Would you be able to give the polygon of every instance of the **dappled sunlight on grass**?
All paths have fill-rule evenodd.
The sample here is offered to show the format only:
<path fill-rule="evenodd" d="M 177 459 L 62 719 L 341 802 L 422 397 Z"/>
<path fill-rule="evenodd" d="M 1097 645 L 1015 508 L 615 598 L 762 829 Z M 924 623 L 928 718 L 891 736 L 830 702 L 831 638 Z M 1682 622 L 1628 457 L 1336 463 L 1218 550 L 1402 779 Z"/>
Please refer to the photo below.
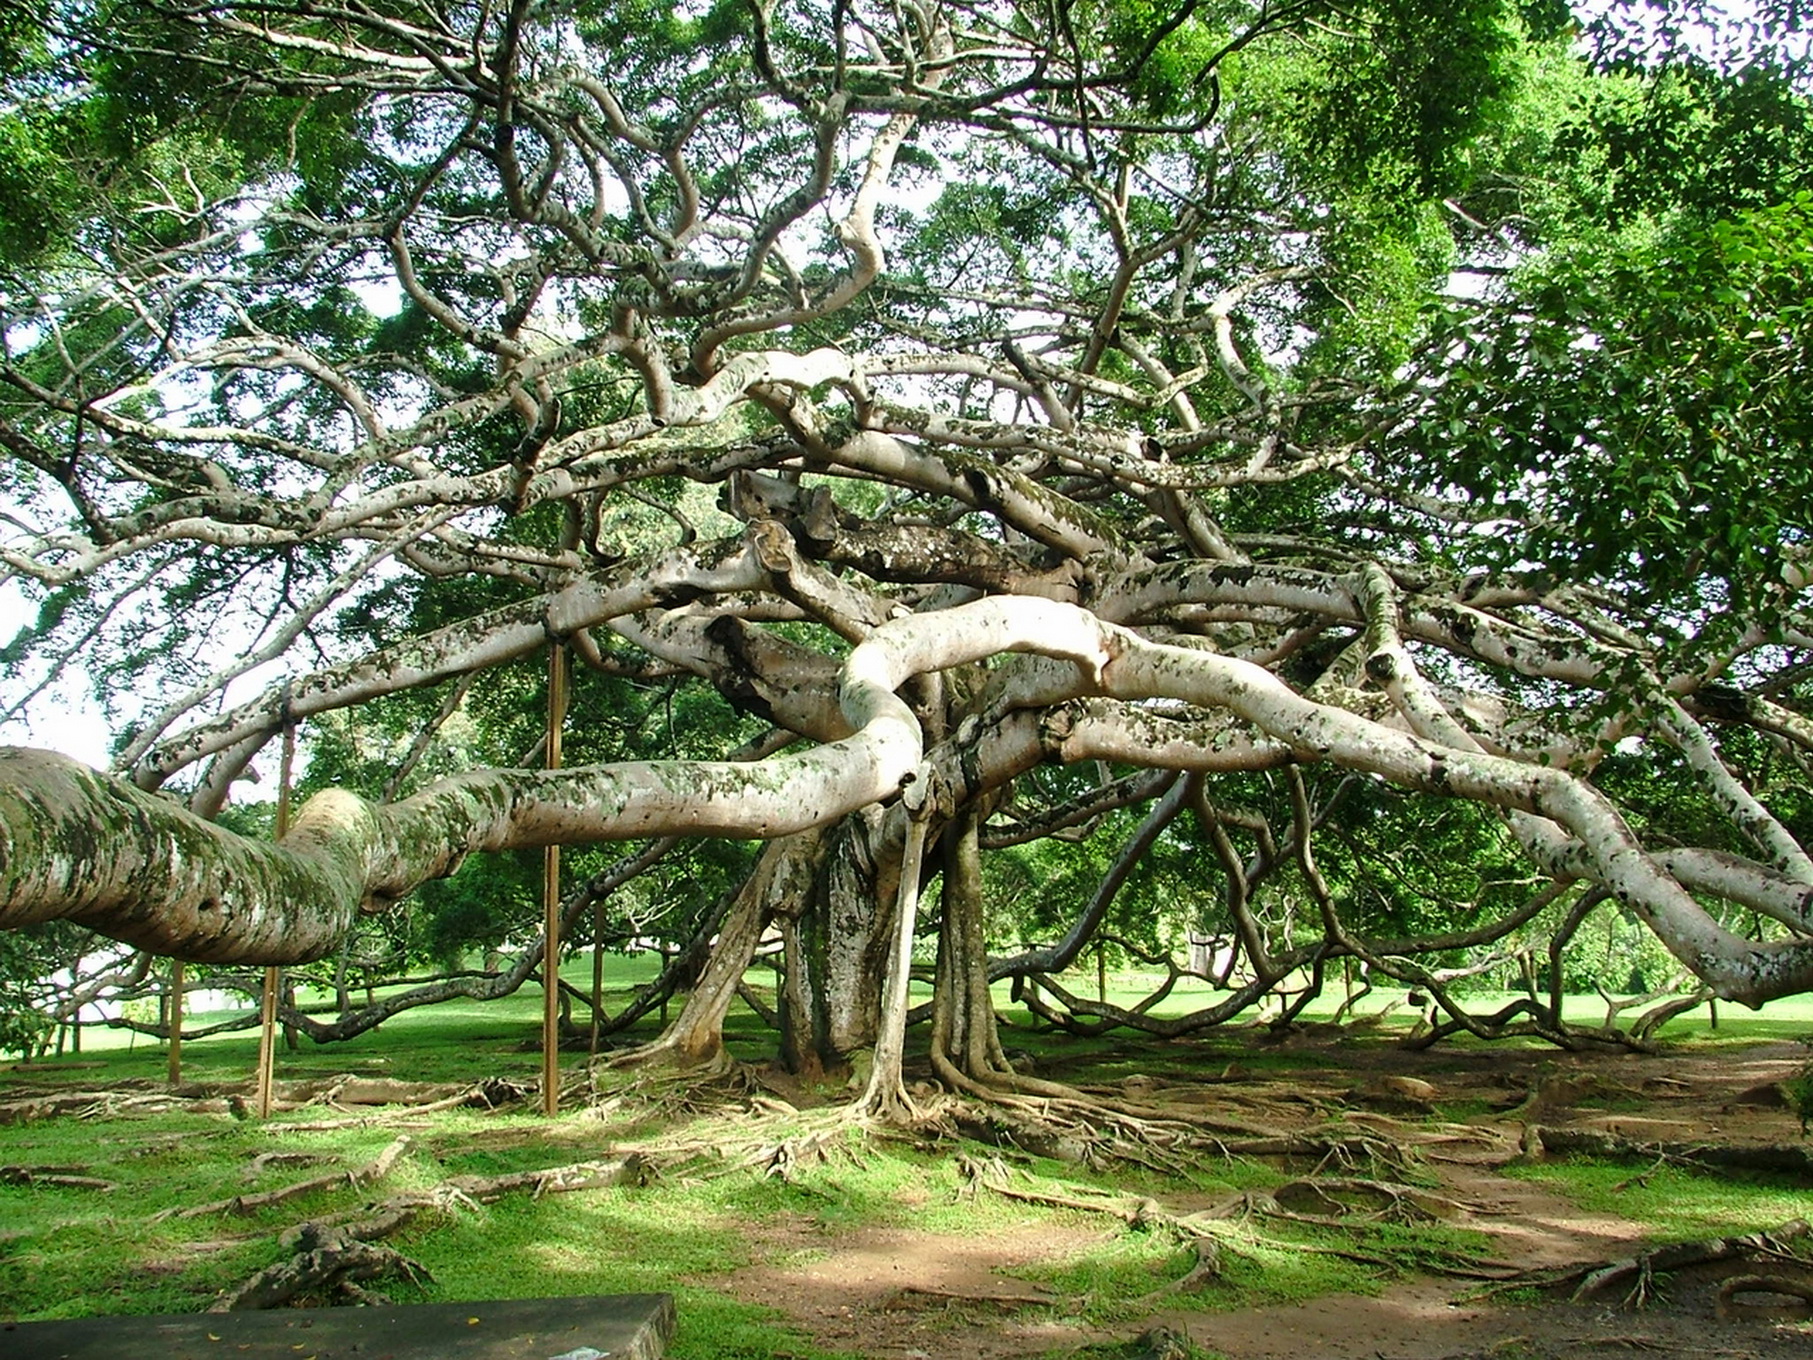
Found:
<path fill-rule="evenodd" d="M 975 1114 L 983 1143 L 846 1122 L 842 1088 L 800 1092 L 801 1110 L 724 1085 L 697 1088 L 672 1071 L 599 1070 L 592 1084 L 600 1105 L 546 1121 L 528 1105 L 434 1112 L 304 1109 L 263 1124 L 227 1114 L 121 1106 L 162 1092 L 163 1051 L 146 1041 L 82 1054 L 82 1066 L 19 1068 L 0 1076 L 19 1089 L 116 1092 L 87 1119 L 63 1114 L 0 1127 L 0 1162 L 77 1169 L 115 1185 L 111 1193 L 55 1184 L 0 1184 L 0 1316 L 27 1318 L 198 1309 L 286 1255 L 277 1235 L 307 1218 L 354 1219 L 390 1195 L 428 1191 L 458 1177 L 489 1177 L 614 1156 L 638 1145 L 659 1169 L 652 1183 L 547 1195 L 509 1194 L 481 1207 L 451 1196 L 388 1242 L 431 1272 L 427 1284 L 380 1283 L 398 1301 L 452 1301 L 594 1293 L 673 1292 L 679 1303 L 678 1360 L 838 1357 L 850 1334 L 813 1310 L 823 1304 L 844 1320 L 853 1288 L 870 1289 L 871 1340 L 907 1316 L 957 1336 L 1005 1317 L 998 1302 L 970 1316 L 949 1301 L 1009 1276 L 1042 1297 L 1013 1302 L 1013 1314 L 1051 1329 L 1124 1327 L 1161 1309 L 1205 1314 L 1339 1294 L 1374 1294 L 1411 1272 L 1494 1254 L 1481 1236 L 1440 1223 L 1311 1226 L 1264 1214 L 1264 1192 L 1312 1172 L 1313 1161 L 1225 1156 L 1215 1142 L 1156 1143 L 1130 1161 L 1108 1153 L 1094 1167 L 1030 1156 L 1005 1108 Z M 1381 1027 L 1280 1037 L 1244 1024 L 1168 1042 L 1123 1033 L 1086 1039 L 1008 1028 L 1003 1043 L 1027 1071 L 1160 1105 L 1205 1127 L 1276 1127 L 1317 1138 L 1364 1122 L 1344 1123 L 1356 1072 L 1416 1070 L 1442 1090 L 1444 1117 L 1492 1116 L 1561 1068 L 1612 1069 L 1524 1044 L 1484 1051 L 1470 1039 L 1426 1054 L 1405 1054 L 1396 1018 Z M 534 1086 L 539 989 L 505 1001 L 404 1015 L 349 1045 L 279 1053 L 279 1086 L 348 1073 L 460 1085 L 501 1074 Z M 1578 1207 L 1578 1220 L 1632 1218 L 1658 1238 L 1708 1237 L 1772 1226 L 1805 1211 L 1805 1193 L 1789 1186 L 1663 1167 L 1541 1164 L 1516 1169 Z M 1813 1005 L 1773 1006 L 1762 1018 L 1723 1012 L 1717 1036 L 1691 1016 L 1678 1049 L 1735 1081 L 1723 1048 L 1799 1033 Z M 1221 1248 L 1220 1276 L 1175 1291 L 1198 1261 L 1188 1236 L 1165 1226 L 1129 1228 L 1121 1210 L 1147 1197 L 1169 1214 L 1241 1210 L 1246 1191 L 1259 1211 L 1209 1224 Z M 381 1183 L 330 1186 L 253 1212 L 155 1216 L 367 1166 L 402 1131 L 411 1141 Z M 186 1079 L 246 1083 L 256 1042 L 249 1033 L 185 1044 Z M 953 1295 L 903 1293 L 902 1251 L 928 1270 L 952 1270 Z M 1007 1186 L 1112 1210 L 1016 1200 L 976 1182 L 975 1164 L 996 1168 Z M 773 1042 L 750 1012 L 732 1013 L 732 1042 L 753 1053 Z M 1611 1080 L 1576 1104 L 1644 1103 L 1642 1084 Z M 1436 1182 L 1430 1163 L 1379 1171 L 1363 1158 L 1347 1174 Z M 788 1274 L 806 1281 L 780 1312 L 767 1290 Z M 757 1150 L 785 1143 L 797 1151 L 774 1176 Z M 1129 1003 L 1143 995 L 1138 978 L 1110 978 Z M 566 1055 L 569 1079 L 582 1075 L 584 1058 Z"/>
<path fill-rule="evenodd" d="M 1731 1171 L 1701 1171 L 1661 1165 L 1646 1172 L 1640 1165 L 1568 1161 L 1537 1163 L 1507 1168 L 1504 1174 L 1539 1183 L 1592 1214 L 1616 1215 L 1646 1225 L 1649 1236 L 1658 1241 L 1694 1240 L 1772 1228 L 1813 1211 L 1805 1186 Z"/>

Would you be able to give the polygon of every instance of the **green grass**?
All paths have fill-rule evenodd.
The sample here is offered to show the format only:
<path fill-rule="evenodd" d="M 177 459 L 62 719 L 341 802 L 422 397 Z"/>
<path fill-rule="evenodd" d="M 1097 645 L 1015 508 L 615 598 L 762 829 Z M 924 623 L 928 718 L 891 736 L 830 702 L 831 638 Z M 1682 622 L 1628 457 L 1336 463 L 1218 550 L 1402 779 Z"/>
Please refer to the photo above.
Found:
<path fill-rule="evenodd" d="M 451 1112 L 437 1117 L 381 1188 L 324 1192 L 251 1215 L 156 1219 L 157 1213 L 363 1165 L 393 1138 L 390 1128 L 344 1128 L 325 1132 L 273 1131 L 222 1116 L 163 1116 L 127 1122 L 55 1119 L 0 1130 L 0 1155 L 10 1164 L 79 1167 L 115 1182 L 111 1193 L 51 1186 L 0 1186 L 0 1315 L 28 1320 L 123 1313 L 195 1311 L 280 1256 L 276 1233 L 308 1216 L 355 1208 L 374 1194 L 427 1188 L 454 1174 L 493 1174 L 597 1155 L 608 1140 L 571 1119 L 553 1127 L 532 1118 Z M 748 1222 L 835 1201 L 841 1219 L 861 1218 L 860 1199 L 843 1200 L 743 1174 L 690 1184 L 595 1190 L 534 1200 L 521 1194 L 480 1209 L 459 1209 L 413 1228 L 392 1243 L 426 1267 L 434 1279 L 424 1290 L 395 1286 L 397 1298 L 416 1301 L 533 1297 L 581 1293 L 673 1291 L 683 1321 L 671 1354 L 680 1357 L 826 1356 L 763 1308 L 737 1302 L 704 1282 L 751 1262 Z M 243 1172 L 259 1151 L 307 1152 L 324 1159 L 317 1165 L 277 1167 L 250 1181 Z M 225 1250 L 195 1250 L 196 1244 L 245 1233 L 249 1240 Z"/>
<path fill-rule="evenodd" d="M 1062 1301 L 1051 1313 L 1097 1325 L 1126 1320 L 1140 1311 L 1132 1301 L 1186 1274 L 1195 1256 L 1167 1233 L 1126 1230 L 1110 1219 L 983 1194 L 966 1200 L 949 1147 L 930 1153 L 898 1140 L 852 1137 L 828 1160 L 785 1181 L 706 1161 L 675 1167 L 658 1183 L 530 1199 L 524 1194 L 426 1219 L 392 1243 L 433 1275 L 427 1287 L 393 1286 L 400 1299 L 430 1301 L 652 1291 L 674 1292 L 682 1321 L 675 1357 L 837 1356 L 815 1347 L 768 1310 L 732 1299 L 721 1288 L 725 1276 L 747 1265 L 834 1251 L 840 1236 L 869 1227 L 896 1227 L 985 1237 L 1009 1230 L 1069 1229 L 1084 1245 L 1038 1272 Z M 220 1115 L 168 1114 L 133 1120 L 51 1119 L 0 1129 L 0 1157 L 10 1164 L 78 1167 L 116 1183 L 112 1193 L 48 1186 L 0 1186 L 0 1315 L 29 1319 L 121 1313 L 194 1311 L 281 1255 L 276 1234 L 305 1217 L 351 1210 L 379 1195 L 428 1187 L 459 1174 L 491 1174 L 600 1155 L 622 1131 L 576 1115 L 551 1123 L 526 1115 L 454 1111 L 433 1117 L 382 1187 L 334 1189 L 249 1216 L 155 1217 L 160 1213 L 369 1163 L 395 1134 L 384 1126 L 282 1131 Z M 1230 1240 L 1225 1279 L 1167 1304 L 1214 1309 L 1377 1287 L 1391 1272 L 1300 1251 L 1293 1233 L 1274 1244 Z M 1095 1188 L 1130 1194 L 1167 1190 L 1214 1194 L 1278 1182 L 1281 1173 L 1260 1163 L 1211 1161 L 1187 1184 L 1147 1171 L 1112 1172 L 1033 1162 L 1034 1183 L 1072 1194 Z M 258 1153 L 302 1151 L 320 1159 L 314 1166 L 275 1166 L 249 1181 L 244 1172 Z M 1409 1257 L 1411 1243 L 1379 1240 L 1366 1249 Z M 794 1225 L 787 1239 L 764 1245 L 763 1226 Z M 221 1251 L 201 1245 L 240 1234 L 246 1239 Z"/>
<path fill-rule="evenodd" d="M 604 1293 L 670 1292 L 675 1295 L 680 1326 L 670 1354 L 683 1360 L 689 1357 L 764 1360 L 780 1351 L 827 1357 L 767 1309 L 735 1301 L 703 1281 L 750 1263 L 738 1212 L 682 1193 L 647 1188 L 602 1190 L 489 1208 L 482 1214 L 463 1214 L 442 1225 L 399 1239 L 396 1246 L 428 1268 L 435 1280 L 422 1297 L 451 1300 L 536 1297 Z"/>
<path fill-rule="evenodd" d="M 751 1265 L 805 1262 L 865 1228 L 975 1236 L 1046 1229 L 1075 1248 L 1029 1273 L 1055 1291 L 1049 1317 L 1095 1327 L 1121 1325 L 1151 1310 L 1136 1302 L 1188 1274 L 1195 1250 L 1166 1231 L 1133 1231 L 1106 1217 L 964 1194 L 949 1143 L 928 1151 L 895 1139 L 850 1135 L 830 1159 L 782 1181 L 708 1159 L 671 1167 L 659 1183 L 530 1199 L 526 1194 L 425 1219 L 392 1243 L 432 1273 L 427 1287 L 390 1286 L 399 1299 L 456 1300 L 669 1290 L 679 1301 L 678 1360 L 786 1355 L 835 1360 L 771 1311 L 731 1297 L 725 1278 Z M 276 1234 L 308 1216 L 347 1212 L 381 1195 L 433 1186 L 454 1175 L 493 1175 L 599 1156 L 616 1143 L 667 1134 L 724 1137 L 737 1131 L 661 1099 L 660 1084 L 611 1073 L 622 1103 L 607 1123 L 575 1113 L 550 1123 L 526 1111 L 434 1115 L 382 1187 L 331 1190 L 250 1216 L 156 1217 L 159 1213 L 365 1165 L 396 1136 L 394 1127 L 366 1126 L 287 1132 L 220 1114 L 172 1113 L 141 1117 L 51 1118 L 0 1127 L 0 1164 L 69 1168 L 113 1182 L 113 1192 L 0 1183 L 0 1318 L 194 1311 L 281 1256 Z M 1441 1225 L 1375 1226 L 1344 1233 L 1271 1223 L 1227 1230 L 1221 1278 L 1161 1305 L 1216 1310 L 1375 1289 L 1434 1254 L 1448 1260 L 1480 1254 L 1480 1240 Z M 407 1013 L 346 1044 L 278 1053 L 280 1082 L 347 1072 L 459 1084 L 498 1075 L 533 1084 L 539 1072 L 540 989 L 532 985 L 499 1002 L 451 1004 Z M 1547 1164 L 1521 1168 L 1591 1210 L 1611 1210 L 1649 1224 L 1658 1238 L 1691 1238 L 1777 1224 L 1804 1211 L 1805 1192 L 1759 1181 L 1661 1168 L 1640 1185 L 1614 1188 L 1642 1168 Z M 1243 1026 L 1169 1043 L 1119 1033 L 1084 1040 L 1039 1031 L 1002 994 L 1006 1045 L 1066 1081 L 1110 1084 L 1134 1073 L 1182 1081 L 1235 1062 L 1258 1075 L 1327 1068 L 1327 1053 L 1257 1045 Z M 969 1147 L 975 1157 L 1002 1156 L 1056 1193 L 1185 1196 L 1197 1203 L 1276 1185 L 1288 1174 L 1261 1162 L 1204 1158 L 1182 1178 L 1133 1167 L 1094 1170 Z M 161 1090 L 166 1055 L 158 1042 L 101 1031 L 61 1062 L 0 1069 L 0 1100 L 32 1088 Z M 1702 1010 L 1663 1035 L 1691 1052 L 1800 1036 L 1813 1026 L 1813 1001 L 1774 1004 L 1760 1015 L 1722 1013 L 1716 1034 Z M 257 1036 L 247 1031 L 184 1044 L 186 1081 L 244 1084 L 253 1072 Z M 771 1055 L 774 1037 L 739 1005 L 727 1036 L 733 1052 L 754 1060 Z M 653 960 L 611 957 L 607 975 L 613 1009 L 653 972 Z M 271 1167 L 249 1181 L 245 1172 L 260 1152 L 309 1153 L 317 1163 Z M 1110 998 L 1132 1005 L 1153 978 L 1111 976 Z M 1205 984 L 1189 984 L 1165 1004 L 1179 1014 L 1210 999 Z M 1389 1043 L 1402 1029 L 1395 1018 L 1358 1043 Z M 570 965 L 570 981 L 589 987 L 590 960 Z M 1575 1018 L 1596 1022 L 1604 1006 L 1588 998 Z M 1373 1264 L 1330 1254 L 1335 1247 L 1381 1258 Z M 1079 993 L 1094 995 L 1094 971 L 1072 980 Z M 1306 1016 L 1327 1019 L 1332 999 Z"/>
<path fill-rule="evenodd" d="M 483 1074 L 535 1077 L 543 997 L 539 983 L 531 981 L 512 996 L 489 1002 L 452 1002 L 402 1013 L 355 1040 L 320 1048 L 305 1040 L 299 1053 L 279 1052 L 278 1070 L 386 1071 L 412 1080 L 471 1080 L 470 1051 L 480 1047 L 493 1064 Z M 993 991 L 1008 1048 L 1029 1052 L 1035 1060 L 1088 1065 L 1105 1081 L 1135 1071 L 1163 1075 L 1162 1047 L 1122 1032 L 1089 1039 L 1049 1032 L 1011 998 L 1008 983 Z M 1755 1012 L 1722 1006 L 1715 1030 L 1705 1006 L 1670 1023 L 1659 1036 L 1667 1044 L 1698 1048 L 1751 1045 L 1813 1034 L 1813 996 L 1772 1002 Z M 1319 1056 L 1252 1048 L 1243 1016 L 1231 1027 L 1192 1035 L 1176 1067 L 1200 1073 L 1206 1055 L 1221 1051 L 1256 1072 L 1317 1064 Z M 105 1062 L 108 1075 L 162 1077 L 165 1052 L 161 1041 L 119 1030 L 88 1028 L 83 1035 L 83 1053 L 63 1058 Z M 184 1043 L 184 1077 L 206 1081 L 238 1080 L 255 1060 L 256 1033 L 245 1031 Z M 659 970 L 655 956 L 605 954 L 605 1009 L 614 1012 Z M 772 1034 L 738 1001 L 726 1024 L 727 1043 L 737 1055 L 763 1059 L 772 1053 Z M 1202 979 L 1183 979 L 1151 1014 L 1173 1018 L 1212 1004 L 1223 995 Z M 1107 1000 L 1130 1009 L 1163 983 L 1162 973 L 1121 969 L 1108 975 Z M 1596 996 L 1567 997 L 1563 1013 L 1574 1023 L 1597 1026 L 1605 1017 L 1605 1004 Z M 1096 998 L 1098 978 L 1090 965 L 1058 979 L 1079 996 Z M 1333 988 L 1304 1009 L 1302 1020 L 1327 1022 L 1340 1003 L 1339 988 Z M 591 988 L 590 954 L 567 960 L 562 978 L 584 992 Z M 1400 1007 L 1374 1031 L 1386 1039 L 1407 1033 L 1415 1017 Z M 1512 993 L 1478 991 L 1465 999 L 1477 1012 L 1488 1013 L 1512 999 Z M 1371 1017 L 1403 992 L 1378 989 L 1361 1004 L 1358 1014 Z M 747 975 L 753 989 L 772 997 L 773 970 L 759 965 Z M 627 1037 L 653 1037 L 661 1026 L 651 1015 Z M 191 1015 L 191 1025 L 227 1016 Z M 1476 1041 L 1458 1035 L 1449 1042 L 1464 1048 Z M 916 1000 L 930 992 L 916 983 Z"/>
<path fill-rule="evenodd" d="M 1775 1227 L 1808 1213 L 1807 1189 L 1789 1181 L 1731 1171 L 1705 1171 L 1665 1166 L 1646 1173 L 1639 1165 L 1569 1160 L 1508 1167 L 1505 1174 L 1542 1184 L 1589 1212 L 1615 1214 L 1646 1225 L 1648 1235 L 1658 1242 L 1694 1240 Z"/>

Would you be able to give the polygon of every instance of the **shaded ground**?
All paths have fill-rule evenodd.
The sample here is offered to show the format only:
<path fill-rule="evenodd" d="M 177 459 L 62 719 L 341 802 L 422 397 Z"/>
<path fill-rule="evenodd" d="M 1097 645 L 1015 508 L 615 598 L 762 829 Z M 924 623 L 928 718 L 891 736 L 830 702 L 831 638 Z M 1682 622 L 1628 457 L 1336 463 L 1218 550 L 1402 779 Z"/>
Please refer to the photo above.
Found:
<path fill-rule="evenodd" d="M 869 1356 L 919 1360 L 1029 1356 L 1094 1346 L 1087 1354 L 1138 1354 L 1126 1340 L 1158 1324 L 1229 1360 L 1484 1360 L 1575 1360 L 1611 1356 L 1799 1358 L 1813 1357 L 1813 1311 L 1797 1300 L 1719 1310 L 1718 1282 L 1740 1266 L 1726 1264 L 1679 1271 L 1640 1309 L 1625 1307 L 1618 1289 L 1576 1304 L 1562 1291 L 1483 1298 L 1481 1282 L 1422 1276 L 1392 1285 L 1375 1298 L 1344 1294 L 1220 1315 L 1161 1308 L 1108 1334 L 1047 1322 L 1053 1291 L 1032 1277 L 1094 1238 L 1120 1231 L 1110 1223 L 1040 1228 L 983 1239 L 875 1228 L 828 1234 L 801 1220 L 763 1225 L 761 1261 L 724 1282 L 738 1296 L 779 1308 L 820 1344 Z M 1418 1157 L 1426 1182 L 1466 1207 L 1451 1222 L 1487 1234 L 1494 1267 L 1555 1270 L 1630 1256 L 1644 1246 L 1644 1224 L 1613 1209 L 1586 1209 L 1548 1183 L 1514 1175 L 1531 1125 L 1599 1130 L 1639 1141 L 1752 1144 L 1799 1143 L 1801 1130 L 1775 1087 L 1807 1060 L 1800 1045 L 1781 1042 L 1740 1054 L 1654 1058 L 1620 1052 L 1586 1055 L 1498 1050 L 1421 1054 L 1307 1034 L 1284 1041 L 1300 1057 L 1320 1053 L 1327 1063 L 1272 1079 L 1246 1074 L 1225 1085 L 1136 1072 L 1122 1082 L 1146 1104 L 1199 1110 L 1209 1101 L 1307 1130 L 1336 1113 L 1385 1137 L 1434 1136 Z M 1734 1233 L 1778 1225 L 1743 1222 L 1722 1229 Z M 1641 1164 L 1627 1168 L 1633 1185 L 1645 1176 Z M 1813 1216 L 1813 1184 L 1803 1202 Z"/>
<path fill-rule="evenodd" d="M 1309 1025 L 1279 1040 L 1256 1028 L 1174 1043 L 1096 1040 L 1054 1045 L 1032 1070 L 1145 1112 L 1151 1143 L 1123 1144 L 1094 1171 L 991 1141 L 968 1125 L 963 1139 L 853 1125 L 841 1090 L 804 1090 L 752 1068 L 708 1089 L 658 1076 L 585 1099 L 575 1070 L 569 1113 L 552 1122 L 527 1114 L 515 1048 L 465 1043 L 458 1067 L 494 1064 L 497 1074 L 475 1084 L 434 1083 L 410 1049 L 364 1059 L 374 1075 L 288 1067 L 279 1119 L 246 1120 L 244 1080 L 172 1089 L 86 1060 L 14 1070 L 0 1088 L 0 1317 L 201 1310 L 290 1261 L 287 1237 L 304 1219 L 393 1245 L 426 1267 L 433 1289 L 382 1280 L 402 1301 L 671 1290 L 681 1302 L 675 1360 L 837 1355 L 896 1360 L 1187 1360 L 1183 1351 L 1133 1343 L 1160 1327 L 1225 1360 L 1592 1360 L 1608 1356 L 1813 1358 L 1813 1317 L 1801 1301 L 1719 1309 L 1719 1281 L 1739 1263 L 1690 1269 L 1648 1282 L 1646 1308 L 1624 1308 L 1627 1281 L 1578 1303 L 1528 1280 L 1633 1255 L 1649 1243 L 1753 1233 L 1813 1214 L 1813 1159 L 1778 1086 L 1808 1060 L 1800 1044 L 1698 1046 L 1663 1057 L 1476 1046 L 1407 1053 L 1386 1034 Z M 1682 1147 L 1787 1147 L 1800 1169 L 1766 1176 L 1684 1169 L 1678 1156 L 1568 1164 L 1541 1154 L 1538 1129 Z M 1394 1182 L 1410 1199 L 1383 1225 L 1304 1226 L 1335 1211 L 1315 1196 L 1344 1180 Z M 1220 1244 L 1222 1274 L 1195 1278 L 1190 1222 Z M 1335 1150 L 1287 1160 L 1220 1154 L 1269 1140 Z M 1251 1297 L 1293 1298 L 1289 1304 L 1214 1312 Z M 340 1297 L 325 1284 L 296 1296 L 313 1304 Z M 121 1212 L 144 1228 L 119 1241 Z"/>
<path fill-rule="evenodd" d="M 131 1354 L 168 1360 L 213 1360 L 228 1354 L 239 1360 L 292 1360 L 299 1355 L 327 1360 L 373 1355 L 388 1360 L 520 1360 L 531 1355 L 560 1360 L 659 1360 L 675 1326 L 672 1299 L 664 1294 L 417 1305 L 399 1308 L 281 1310 L 122 1320 L 105 1318 L 0 1325 L 0 1354 L 60 1360 L 119 1360 Z"/>

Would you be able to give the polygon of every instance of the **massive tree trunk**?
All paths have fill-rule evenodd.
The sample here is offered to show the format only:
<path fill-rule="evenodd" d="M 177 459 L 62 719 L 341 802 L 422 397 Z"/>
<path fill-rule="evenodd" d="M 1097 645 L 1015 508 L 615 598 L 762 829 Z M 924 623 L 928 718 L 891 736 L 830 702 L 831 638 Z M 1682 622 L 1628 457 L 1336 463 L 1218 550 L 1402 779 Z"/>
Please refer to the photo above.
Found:
<path fill-rule="evenodd" d="M 1326 761 L 1423 792 L 1471 799 L 1543 819 L 1557 830 L 1543 839 L 1561 848 L 1550 870 L 1593 876 L 1634 910 L 1680 960 L 1723 997 L 1752 1003 L 1813 988 L 1813 940 L 1750 941 L 1724 928 L 1641 843 L 1607 798 L 1571 773 L 1421 736 L 1302 694 L 1257 664 L 1210 652 L 1155 643 L 1070 605 L 1021 598 L 992 599 L 888 622 L 850 652 L 839 695 L 854 735 L 807 752 L 749 764 L 675 761 L 600 766 L 556 772 L 487 772 L 450 779 L 400 803 L 380 807 L 339 791 L 311 798 L 280 847 L 258 844 L 222 831 L 162 799 L 45 752 L 0 749 L 0 927 L 67 917 L 155 951 L 214 961 L 291 962 L 328 955 L 360 906 L 382 908 L 428 877 L 449 873 L 468 852 L 668 834 L 723 834 L 771 838 L 809 829 L 893 795 L 919 774 L 923 751 L 919 722 L 894 692 L 910 677 L 1017 650 L 1064 659 L 1069 683 L 1047 676 L 1040 703 L 1091 692 L 1125 700 L 1171 700 L 1229 714 L 1306 762 Z M 1180 756 L 1213 765 L 1213 747 Z M 960 731 L 949 754 L 961 765 L 966 739 Z"/>
<path fill-rule="evenodd" d="M 875 1043 L 899 877 L 900 837 L 888 838 L 886 810 L 878 806 L 855 812 L 824 832 L 825 850 L 808 890 L 793 899 L 790 912 L 779 921 L 784 947 L 784 974 L 781 997 L 782 1057 L 789 1069 L 808 1081 L 841 1079 L 849 1073 L 852 1057 Z"/>
<path fill-rule="evenodd" d="M 845 661 L 838 696 L 854 735 L 806 752 L 754 762 L 643 762 L 554 771 L 488 771 L 451 778 L 397 804 L 378 805 L 341 790 L 318 794 L 299 813 L 280 847 L 249 841 L 188 814 L 172 802 L 48 752 L 0 747 L 0 928 L 70 918 L 152 951 L 209 962 L 307 962 L 333 952 L 358 909 L 383 910 L 424 880 L 448 874 L 471 852 L 679 834 L 773 838 L 818 826 L 893 795 L 914 776 L 923 753 L 919 722 L 894 692 L 911 676 L 1034 646 L 1096 669 L 1104 660 L 1101 635 L 1088 615 L 1034 601 L 983 601 L 960 609 L 900 619 L 877 629 Z"/>

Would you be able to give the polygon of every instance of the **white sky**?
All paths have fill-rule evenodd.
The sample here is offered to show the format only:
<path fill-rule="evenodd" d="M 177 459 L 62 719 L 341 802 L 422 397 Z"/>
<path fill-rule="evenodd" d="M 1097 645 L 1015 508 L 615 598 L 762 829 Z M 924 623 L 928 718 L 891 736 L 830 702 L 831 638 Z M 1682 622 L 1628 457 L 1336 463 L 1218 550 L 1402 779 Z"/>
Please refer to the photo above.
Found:
<path fill-rule="evenodd" d="M 71 668 L 57 678 L 42 700 L 35 704 L 35 721 L 17 720 L 0 724 L 0 744 L 33 746 L 58 751 L 102 768 L 108 761 L 108 724 L 91 700 L 92 680 L 84 670 Z M 21 628 L 35 621 L 36 609 L 25 601 L 17 582 L 0 582 L 0 644 L 11 641 Z"/>

